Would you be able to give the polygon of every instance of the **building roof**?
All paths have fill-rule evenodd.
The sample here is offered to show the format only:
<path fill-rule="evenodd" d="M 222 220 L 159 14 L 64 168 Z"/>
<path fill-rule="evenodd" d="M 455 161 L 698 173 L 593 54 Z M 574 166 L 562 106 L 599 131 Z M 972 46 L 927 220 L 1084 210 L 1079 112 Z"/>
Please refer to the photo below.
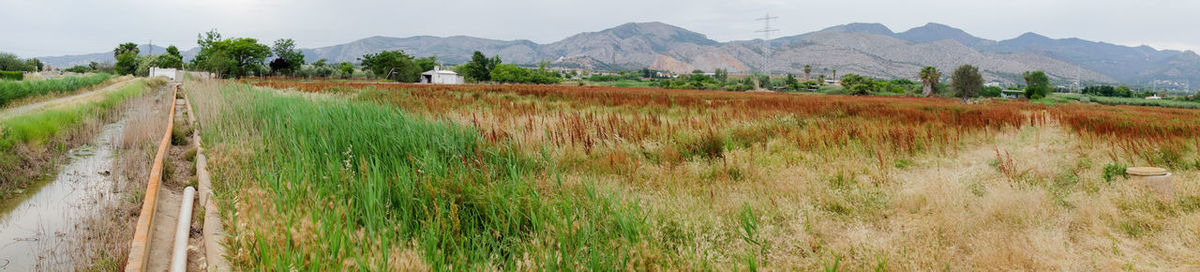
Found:
<path fill-rule="evenodd" d="M 457 73 L 453 71 L 447 70 L 431 70 L 423 73 L 421 74 L 424 75 L 432 75 L 436 73 L 437 74 L 450 75 L 457 75 Z"/>

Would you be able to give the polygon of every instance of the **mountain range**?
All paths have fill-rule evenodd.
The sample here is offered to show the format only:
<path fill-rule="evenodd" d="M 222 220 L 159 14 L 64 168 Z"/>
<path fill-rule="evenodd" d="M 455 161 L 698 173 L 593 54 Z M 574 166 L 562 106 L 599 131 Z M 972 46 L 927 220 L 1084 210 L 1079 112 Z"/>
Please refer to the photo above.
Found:
<path fill-rule="evenodd" d="M 922 66 L 935 66 L 948 76 L 955 67 L 964 64 L 977 65 L 988 81 L 1012 83 L 1021 82 L 1021 72 L 1041 69 L 1058 82 L 1121 83 L 1146 86 L 1151 82 L 1182 85 L 1194 80 L 1200 83 L 1200 56 L 1191 51 L 1159 50 L 1146 46 L 1132 47 L 1072 38 L 1055 39 L 1029 32 L 1009 40 L 998 41 L 979 38 L 955 27 L 932 23 L 897 33 L 881 24 L 854 23 L 830 27 L 819 31 L 769 40 L 769 72 L 802 74 L 805 64 L 813 67 L 813 76 L 853 73 L 882 78 L 915 78 Z M 648 68 L 683 73 L 699 70 L 728 69 L 732 74 L 761 71 L 764 40 L 717 42 L 702 34 L 660 22 L 643 23 L 629 23 L 601 31 L 580 33 L 550 44 L 540 44 L 526 40 L 505 41 L 464 36 L 439 37 L 421 36 L 403 38 L 376 36 L 337 45 L 302 50 L 308 60 L 326 59 L 332 62 L 354 61 L 362 55 L 387 50 L 401 50 L 418 57 L 435 56 L 447 65 L 467 62 L 474 50 L 490 55 L 498 55 L 506 63 L 529 64 L 549 61 L 556 67 L 596 70 L 611 70 Z M 65 67 L 91 62 L 113 62 L 111 51 L 94 54 L 39 58 L 50 65 Z M 197 49 L 182 52 L 186 59 L 195 56 Z M 154 52 L 165 52 L 161 47 L 154 47 Z M 148 53 L 148 47 L 143 46 L 142 53 Z"/>

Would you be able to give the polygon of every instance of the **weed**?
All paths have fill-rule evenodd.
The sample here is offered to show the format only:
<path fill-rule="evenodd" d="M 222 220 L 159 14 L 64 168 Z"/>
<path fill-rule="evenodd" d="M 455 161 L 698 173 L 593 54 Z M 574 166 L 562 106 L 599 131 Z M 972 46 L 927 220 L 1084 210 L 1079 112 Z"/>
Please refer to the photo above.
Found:
<path fill-rule="evenodd" d="M 1117 177 L 1123 177 L 1128 178 L 1126 171 L 1128 166 L 1118 162 L 1111 162 L 1113 163 L 1106 164 L 1103 169 L 1102 177 L 1106 182 L 1111 183 Z"/>

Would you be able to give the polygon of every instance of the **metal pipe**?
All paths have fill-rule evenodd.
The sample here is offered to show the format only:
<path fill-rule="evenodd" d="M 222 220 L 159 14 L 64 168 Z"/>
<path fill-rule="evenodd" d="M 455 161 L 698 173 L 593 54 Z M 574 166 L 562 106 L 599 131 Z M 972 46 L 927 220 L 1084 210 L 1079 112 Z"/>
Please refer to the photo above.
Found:
<path fill-rule="evenodd" d="M 176 228 L 170 271 L 175 272 L 185 272 L 187 261 L 187 248 L 193 204 L 196 190 L 191 186 L 185 188 L 180 209 L 178 221 Z"/>

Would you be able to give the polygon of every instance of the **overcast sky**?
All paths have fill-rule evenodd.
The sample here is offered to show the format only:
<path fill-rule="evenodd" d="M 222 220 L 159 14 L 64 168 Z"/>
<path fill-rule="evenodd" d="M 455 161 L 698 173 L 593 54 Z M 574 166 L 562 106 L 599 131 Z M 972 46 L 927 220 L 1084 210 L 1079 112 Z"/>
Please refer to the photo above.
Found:
<path fill-rule="evenodd" d="M 1161 49 L 1200 50 L 1200 1 L 1184 0 L 1015 0 L 993 1 L 942 0 L 834 0 L 810 1 L 766 0 L 697 0 L 675 1 L 631 0 L 576 1 L 572 0 L 436 0 L 414 1 L 337 0 L 0 0 L 0 49 L 26 57 L 105 52 L 122 42 L 173 44 L 184 50 L 195 47 L 196 34 L 215 28 L 227 36 L 254 37 L 266 43 L 282 37 L 294 38 L 304 48 L 334 45 L 376 35 L 403 37 L 418 35 L 452 36 L 463 35 L 505 40 L 527 39 L 540 43 L 550 43 L 580 32 L 598 31 L 628 22 L 660 21 L 704 34 L 717 41 L 746 40 L 762 37 L 754 32 L 763 26 L 754 19 L 768 12 L 780 18 L 773 25 L 781 31 L 775 36 L 800 34 L 851 22 L 880 22 L 898 32 L 933 21 L 957 27 L 974 35 L 993 40 L 1009 39 L 1029 31 L 1055 38 L 1075 37 L 1126 45 L 1148 45 Z"/>

